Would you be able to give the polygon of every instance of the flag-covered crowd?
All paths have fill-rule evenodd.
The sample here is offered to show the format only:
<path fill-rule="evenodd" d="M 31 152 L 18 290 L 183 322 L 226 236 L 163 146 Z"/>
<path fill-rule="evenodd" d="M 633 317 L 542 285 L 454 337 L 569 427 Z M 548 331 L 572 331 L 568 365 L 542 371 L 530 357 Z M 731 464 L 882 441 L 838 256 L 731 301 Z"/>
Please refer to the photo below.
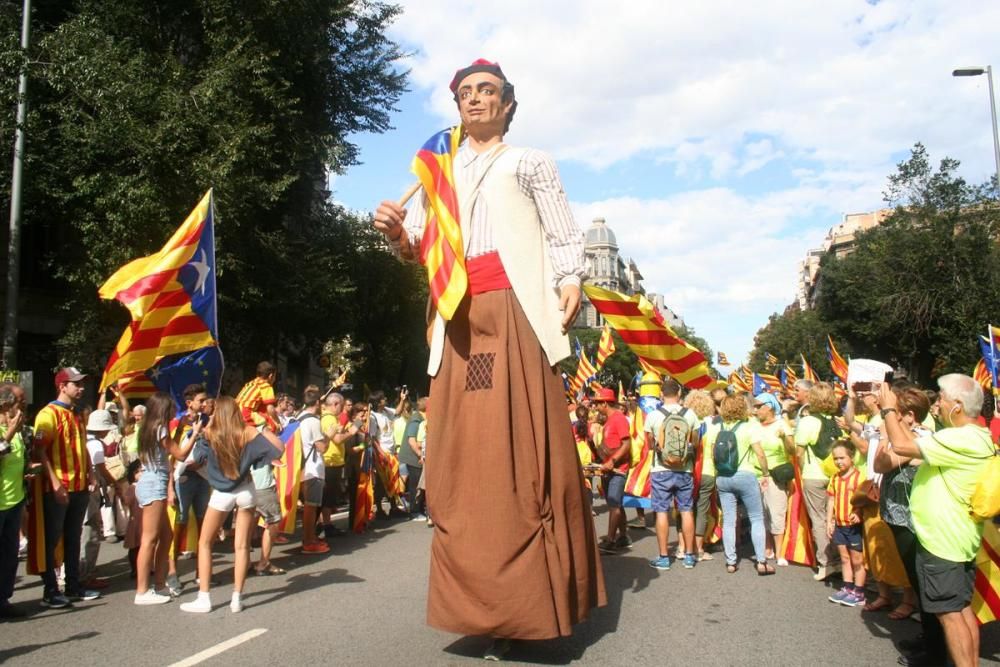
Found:
<path fill-rule="evenodd" d="M 183 391 L 184 409 L 178 412 L 170 395 L 159 391 L 132 406 L 125 392 L 111 391 L 93 407 L 82 402 L 87 377 L 74 368 L 62 368 L 55 377 L 57 398 L 29 416 L 23 388 L 15 384 L 0 385 L 0 435 L 4 439 L 0 464 L 0 618 L 23 617 L 26 610 L 11 603 L 19 559 L 26 560 L 26 572 L 43 578 L 42 607 L 60 608 L 99 597 L 108 584 L 96 565 L 102 544 L 120 543 L 127 552 L 137 605 L 158 605 L 180 596 L 184 588 L 178 573 L 178 559 L 198 557 L 193 579 L 198 593 L 179 607 L 186 612 L 211 612 L 212 549 L 220 541 L 231 540 L 235 561 L 232 612 L 243 610 L 242 592 L 247 575 L 283 575 L 285 571 L 270 561 L 272 546 L 289 542 L 301 516 L 303 554 L 323 554 L 331 550 L 327 541 L 345 531 L 334 526 L 333 515 L 348 509 L 350 529 L 363 533 L 374 519 L 394 514 L 427 520 L 419 484 L 424 462 L 426 398 L 411 404 L 404 387 L 395 408 L 388 406 L 384 392 L 374 391 L 363 401 L 354 401 L 331 388 L 323 394 L 317 386 L 306 387 L 300 400 L 274 393 L 275 367 L 262 361 L 255 376 L 235 397 L 210 395 L 203 384 L 191 384 Z M 260 544 L 257 558 L 251 559 L 252 544 Z"/>
<path fill-rule="evenodd" d="M 830 344 L 832 367 L 844 380 L 819 383 L 803 357 L 804 377 L 766 382 L 759 373 L 737 371 L 724 388 L 687 390 L 677 381 L 648 370 L 641 378 L 639 396 L 626 396 L 598 386 L 593 395 L 571 406 L 574 434 L 588 484 L 600 489 L 609 509 L 606 535 L 600 540 L 600 551 L 611 556 L 632 548 L 628 528 L 646 528 L 645 509 L 653 510 L 659 555 L 649 565 L 663 571 L 680 564 L 689 569 L 721 556 L 729 574 L 740 568 L 738 543 L 742 534 L 757 574 L 765 577 L 792 563 L 813 567 L 816 581 L 842 581 L 826 599 L 833 603 L 900 620 L 918 614 L 924 631 L 917 641 L 899 640 L 903 665 L 978 664 L 980 624 L 1000 619 L 1000 538 L 995 517 L 1000 509 L 1000 418 L 994 417 L 995 396 L 970 375 L 944 374 L 933 391 L 894 376 L 889 366 L 868 360 L 843 361 Z M 676 520 L 677 544 L 672 553 L 668 540 L 671 520 Z M 627 508 L 636 507 L 637 518 L 626 521 Z M 712 555 L 712 545 L 722 541 L 721 554 Z"/>

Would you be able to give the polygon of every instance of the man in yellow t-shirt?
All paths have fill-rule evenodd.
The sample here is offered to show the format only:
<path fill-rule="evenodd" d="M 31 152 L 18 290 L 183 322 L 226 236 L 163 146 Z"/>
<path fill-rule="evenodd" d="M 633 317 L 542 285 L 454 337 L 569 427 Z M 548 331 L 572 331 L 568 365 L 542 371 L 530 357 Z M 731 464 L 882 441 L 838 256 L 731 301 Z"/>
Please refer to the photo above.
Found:
<path fill-rule="evenodd" d="M 55 378 L 59 398 L 40 409 L 34 427 L 34 446 L 43 467 L 42 480 L 44 490 L 42 511 L 44 519 L 45 549 L 45 570 L 42 574 L 43 586 L 42 605 L 51 608 L 69 607 L 73 601 L 97 599 L 101 594 L 81 588 L 79 577 L 79 563 L 82 528 L 90 499 L 88 487 L 91 465 L 82 423 L 75 407 L 83 393 L 86 376 L 76 369 L 71 367 L 60 369 Z M 65 574 L 65 594 L 60 594 L 55 569 L 55 549 L 61 539 L 63 543 Z"/>
<path fill-rule="evenodd" d="M 981 544 L 983 527 L 969 515 L 970 498 L 988 461 L 996 452 L 988 431 L 976 423 L 983 401 L 983 390 L 973 378 L 959 374 L 948 374 L 938 379 L 939 388 L 938 409 L 945 428 L 915 440 L 910 430 L 902 423 L 897 408 L 897 397 L 886 384 L 879 393 L 879 404 L 893 452 L 899 456 L 924 460 L 914 478 L 910 500 L 910 508 L 914 529 L 918 542 L 916 560 L 917 580 L 915 587 L 919 590 L 922 612 L 935 614 L 943 627 L 952 662 L 960 666 L 977 664 L 979 655 L 979 626 L 971 607 L 976 568 L 975 559 Z"/>
<path fill-rule="evenodd" d="M 345 444 L 350 435 L 347 428 L 340 424 L 340 416 L 344 409 L 345 399 L 341 394 L 334 392 L 327 395 L 323 403 L 320 423 L 322 432 L 328 441 L 328 446 L 322 457 L 325 469 L 325 482 L 322 506 L 322 515 L 324 534 L 326 538 L 346 532 L 335 527 L 332 518 L 338 507 L 345 503 Z"/>

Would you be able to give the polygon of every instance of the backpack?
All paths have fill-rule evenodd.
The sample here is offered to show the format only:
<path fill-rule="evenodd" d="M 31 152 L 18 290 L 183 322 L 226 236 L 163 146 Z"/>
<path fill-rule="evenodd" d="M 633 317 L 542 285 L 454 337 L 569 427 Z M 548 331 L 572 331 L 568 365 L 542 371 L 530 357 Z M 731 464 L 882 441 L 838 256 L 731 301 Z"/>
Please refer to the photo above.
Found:
<path fill-rule="evenodd" d="M 713 454 L 717 476 L 724 477 L 731 477 L 736 474 L 742 461 L 739 456 L 738 443 L 736 432 L 743 422 L 738 422 L 731 430 L 721 429 L 713 446 Z M 750 449 L 748 446 L 744 459 L 749 453 Z"/>
<path fill-rule="evenodd" d="M 820 430 L 815 443 L 809 447 L 820 462 L 826 460 L 830 455 L 834 442 L 840 437 L 840 431 L 833 419 L 831 417 L 817 416 L 821 424 Z"/>
<path fill-rule="evenodd" d="M 994 453 L 986 463 L 980 475 L 970 500 L 970 514 L 974 520 L 980 522 L 987 521 L 1000 514 L 1000 450 L 994 449 Z"/>
<path fill-rule="evenodd" d="M 687 408 L 683 407 L 678 412 L 671 412 L 662 407 L 657 409 L 666 416 L 661 426 L 663 433 L 663 442 L 656 448 L 661 464 L 667 467 L 676 468 L 684 466 L 693 456 L 693 447 L 691 441 L 691 428 L 686 418 Z"/>

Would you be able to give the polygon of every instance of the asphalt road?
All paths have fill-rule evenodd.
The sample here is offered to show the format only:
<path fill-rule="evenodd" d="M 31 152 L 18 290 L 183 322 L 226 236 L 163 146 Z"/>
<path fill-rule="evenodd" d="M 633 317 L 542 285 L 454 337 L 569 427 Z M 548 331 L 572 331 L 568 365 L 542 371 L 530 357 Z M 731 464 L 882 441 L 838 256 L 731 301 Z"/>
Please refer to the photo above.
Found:
<path fill-rule="evenodd" d="M 42 591 L 37 577 L 20 578 L 13 601 L 32 613 L 27 619 L 0 624 L 0 662 L 6 665 L 192 665 L 204 651 L 213 653 L 205 665 L 307 665 L 311 664 L 436 665 L 479 663 L 488 640 L 451 636 L 428 628 L 423 622 L 431 529 L 421 522 L 379 522 L 371 534 L 335 538 L 328 556 L 303 556 L 294 544 L 279 548 L 275 562 L 290 571 L 285 576 L 251 577 L 246 587 L 245 612 L 233 615 L 228 609 L 232 572 L 230 545 L 221 545 L 215 560 L 215 573 L 225 584 L 213 589 L 214 612 L 202 615 L 181 613 L 176 602 L 156 607 L 136 607 L 124 549 L 118 544 L 102 545 L 100 573 L 114 582 L 103 599 L 62 610 L 44 610 L 38 604 Z M 630 553 L 602 557 L 610 600 L 566 640 L 516 643 L 507 659 L 524 664 L 669 665 L 894 665 L 898 654 L 892 642 L 917 635 L 920 626 L 913 621 L 890 621 L 884 613 L 869 614 L 827 602 L 831 589 L 813 581 L 805 568 L 780 568 L 776 576 L 759 578 L 748 564 L 732 575 L 726 573 L 721 555 L 688 571 L 677 565 L 669 572 L 654 571 L 646 562 L 657 552 L 652 531 L 632 531 L 635 542 Z M 983 628 L 982 664 L 1000 664 L 1000 623 Z M 194 561 L 181 561 L 182 601 L 194 599 Z M 596 520 L 602 531 L 607 521 L 602 513 Z"/>

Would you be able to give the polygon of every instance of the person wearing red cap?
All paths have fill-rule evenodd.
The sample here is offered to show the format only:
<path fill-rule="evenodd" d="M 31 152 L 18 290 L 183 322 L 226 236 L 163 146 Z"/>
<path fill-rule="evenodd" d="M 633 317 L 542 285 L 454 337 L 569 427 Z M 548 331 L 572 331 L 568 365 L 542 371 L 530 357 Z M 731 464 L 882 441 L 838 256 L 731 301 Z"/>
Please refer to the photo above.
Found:
<path fill-rule="evenodd" d="M 605 417 L 603 432 L 602 449 L 607 452 L 602 464 L 605 487 L 605 496 L 608 507 L 608 533 L 598 546 L 603 553 L 616 554 L 631 547 L 631 540 L 628 536 L 625 514 L 622 504 L 624 497 L 625 485 L 631 461 L 631 447 L 630 428 L 627 418 L 617 407 L 617 398 L 612 388 L 601 388 L 592 399 L 597 412 Z"/>
<path fill-rule="evenodd" d="M 101 595 L 97 592 L 83 589 L 79 580 L 79 561 L 82 529 L 90 499 L 88 478 L 91 465 L 81 418 L 74 407 L 83 394 L 85 375 L 75 368 L 68 367 L 60 370 L 54 378 L 59 397 L 42 408 L 36 417 L 34 428 L 34 446 L 43 469 L 41 482 L 44 486 L 42 509 L 44 520 L 44 547 L 45 569 L 41 574 L 43 582 L 42 606 L 54 608 L 69 607 L 72 601 L 97 599 Z M 60 593 L 56 575 L 55 549 L 62 539 L 65 570 L 65 595 Z"/>
<path fill-rule="evenodd" d="M 435 507 L 428 604 L 428 624 L 447 631 L 498 638 L 490 655 L 499 658 L 513 639 L 544 639 L 572 634 L 572 625 L 586 618 L 591 608 L 606 602 L 590 506 L 567 420 L 561 379 L 553 366 L 571 353 L 565 333 L 578 315 L 585 269 L 583 235 L 573 218 L 553 160 L 538 150 L 510 147 L 503 141 L 517 106 L 513 87 L 498 64 L 481 59 L 455 73 L 450 85 L 461 119 L 462 141 L 452 162 L 468 282 L 466 294 L 449 321 L 435 314 L 428 369 L 432 378 L 428 438 L 438 463 L 426 471 L 428 495 Z M 424 233 L 428 203 L 424 193 L 408 211 L 388 200 L 378 206 L 373 223 L 400 258 L 416 262 Z"/>

